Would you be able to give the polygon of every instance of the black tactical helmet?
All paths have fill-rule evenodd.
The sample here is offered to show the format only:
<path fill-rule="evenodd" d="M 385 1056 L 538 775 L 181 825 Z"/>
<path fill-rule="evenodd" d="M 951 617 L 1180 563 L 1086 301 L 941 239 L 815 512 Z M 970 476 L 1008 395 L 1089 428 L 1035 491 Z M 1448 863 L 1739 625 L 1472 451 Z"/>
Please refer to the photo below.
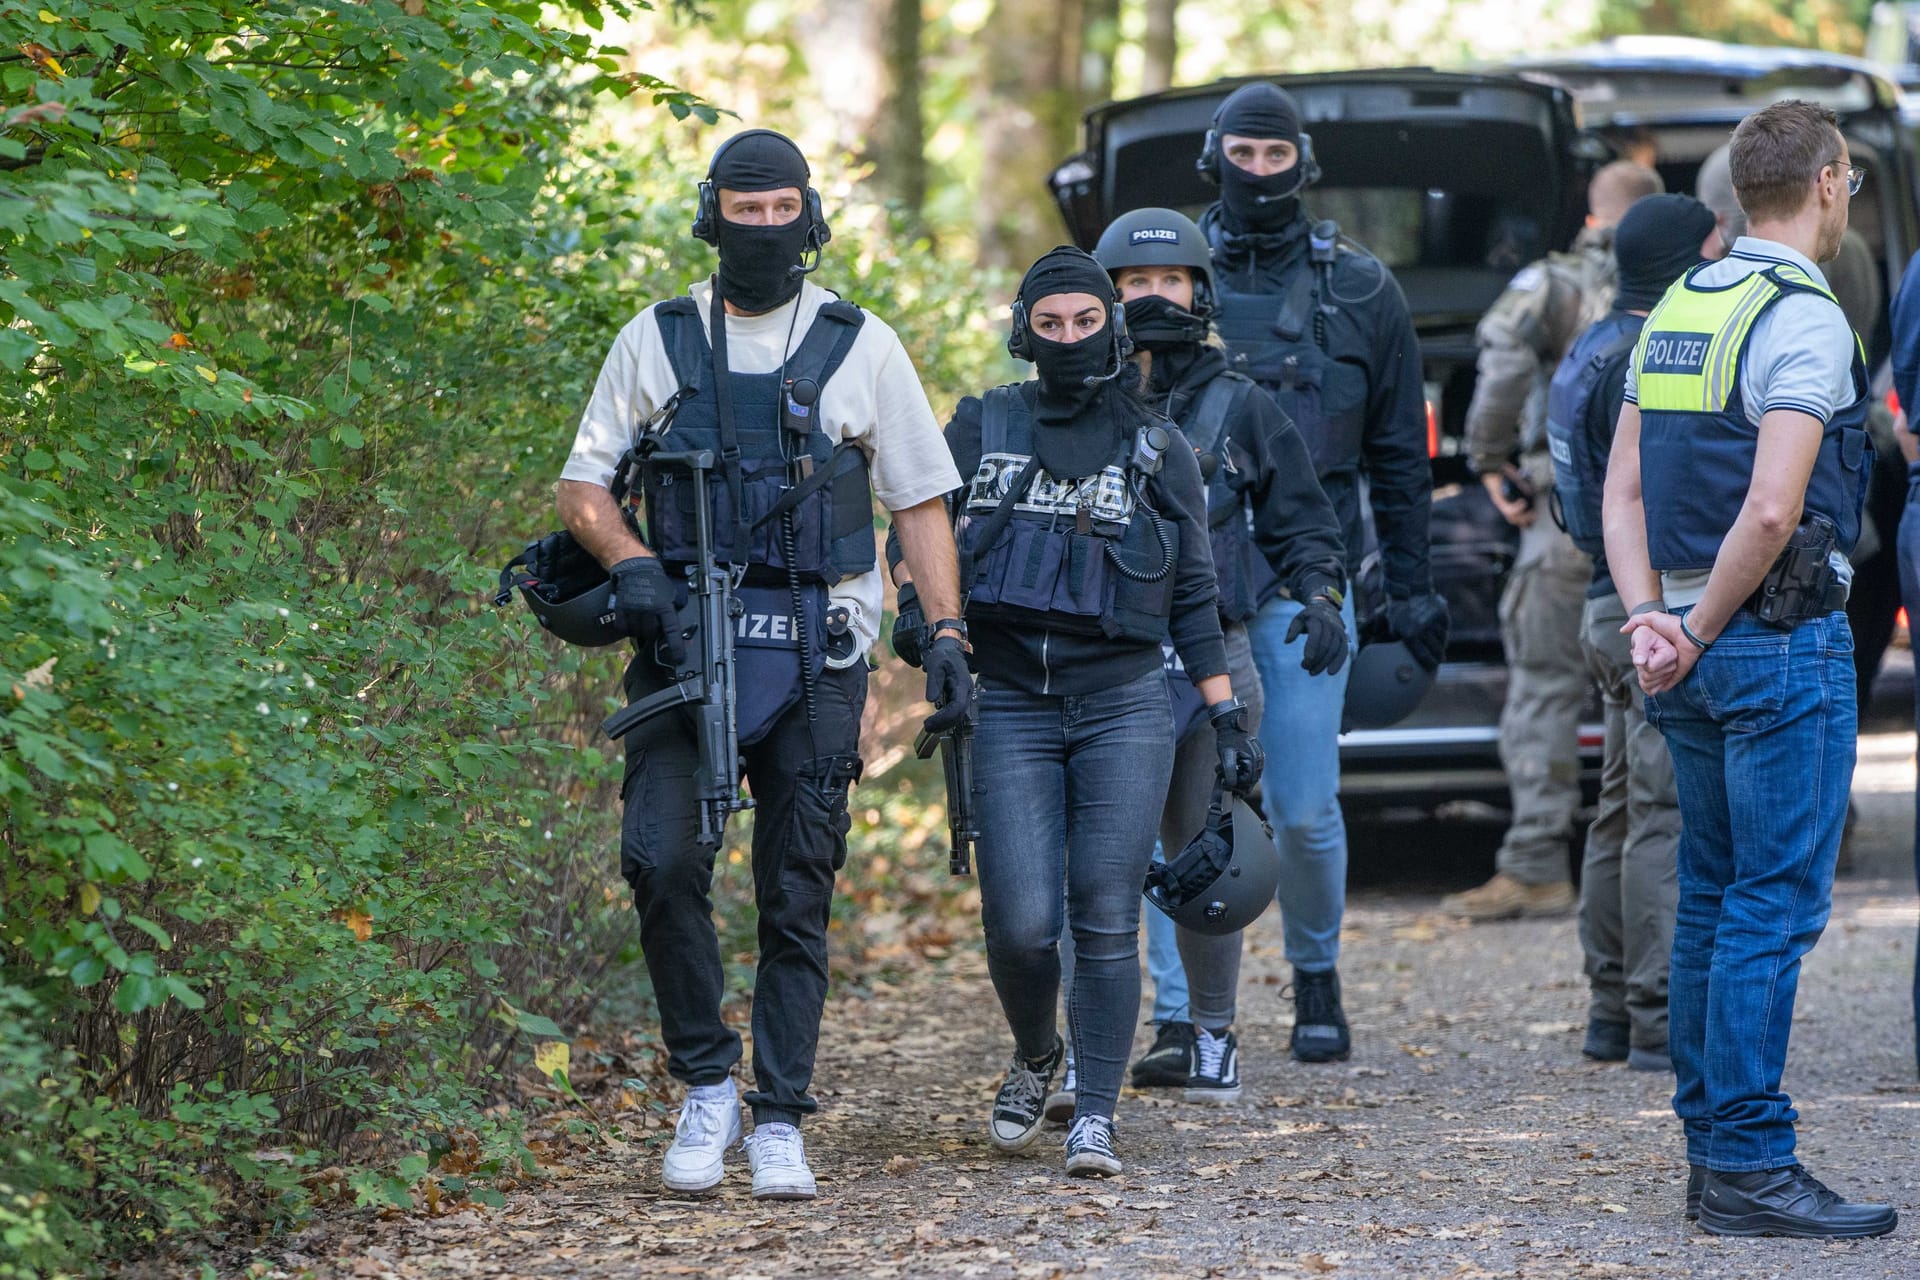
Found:
<path fill-rule="evenodd" d="M 1237 932 L 1256 920 L 1274 900 L 1280 877 L 1280 858 L 1271 827 L 1243 800 L 1235 796 L 1229 810 L 1224 793 L 1216 788 L 1206 827 L 1170 862 L 1151 864 L 1144 889 L 1147 900 L 1178 924 L 1197 933 L 1220 936 Z"/>
<path fill-rule="evenodd" d="M 1117 217 L 1102 234 L 1093 255 L 1111 275 L 1124 268 L 1138 266 L 1182 266 L 1192 273 L 1194 285 L 1193 314 L 1205 319 L 1214 311 L 1211 281 L 1211 249 L 1207 239 L 1192 220 L 1172 209 L 1150 207 L 1134 210 Z"/>
<path fill-rule="evenodd" d="M 1343 729 L 1377 729 L 1389 727 L 1407 716 L 1417 707 L 1434 683 L 1434 673 L 1417 661 L 1403 642 L 1383 640 L 1364 644 L 1356 655 L 1349 676 L 1343 711 Z"/>
<path fill-rule="evenodd" d="M 515 589 L 542 627 L 567 643 L 590 647 L 614 645 L 627 637 L 616 625 L 611 579 L 604 567 L 564 530 L 529 545 L 502 569 L 495 606 L 504 605 Z"/>

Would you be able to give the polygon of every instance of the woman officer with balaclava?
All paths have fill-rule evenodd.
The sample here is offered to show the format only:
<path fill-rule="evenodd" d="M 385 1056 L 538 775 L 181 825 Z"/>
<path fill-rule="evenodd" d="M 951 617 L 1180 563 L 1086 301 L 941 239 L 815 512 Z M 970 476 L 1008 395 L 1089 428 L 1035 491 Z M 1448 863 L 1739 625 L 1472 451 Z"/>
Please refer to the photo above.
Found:
<path fill-rule="evenodd" d="M 1080 249 L 1061 247 L 1028 270 L 1014 304 L 1009 351 L 1036 364 L 1039 377 L 962 400 L 945 433 L 963 484 L 953 503 L 980 699 L 973 754 L 981 824 L 977 853 L 990 974 L 1015 1040 L 1013 1060 L 990 1116 L 990 1140 L 1003 1151 L 1025 1150 L 1040 1136 L 1045 1098 L 1066 1054 L 1057 1026 L 1061 929 L 1070 928 L 1078 959 L 1068 1003 L 1068 1029 L 1079 1068 L 1078 1111 L 1065 1142 L 1068 1173 L 1109 1176 L 1120 1171 L 1112 1120 L 1140 1001 L 1137 941 L 1142 886 L 1174 762 L 1174 733 L 1160 646 L 1168 633 L 1209 710 L 1224 785 L 1243 793 L 1258 778 L 1262 756 L 1229 679 L 1207 538 L 1205 493 L 1196 456 L 1177 430 L 1134 395 L 1123 314 L 1105 270 Z"/>
<path fill-rule="evenodd" d="M 1306 444 L 1275 402 L 1243 375 L 1230 371 L 1224 347 L 1208 341 L 1213 303 L 1209 246 L 1196 224 L 1173 210 L 1149 207 L 1120 216 L 1102 235 L 1094 255 L 1118 286 L 1150 407 L 1176 422 L 1199 457 L 1207 480 L 1210 538 L 1218 585 L 1218 604 L 1232 684 L 1256 725 L 1262 716 L 1263 694 L 1246 627 L 1263 603 L 1279 593 L 1300 604 L 1284 637 L 1288 646 L 1300 642 L 1298 664 L 1308 676 L 1338 674 L 1348 657 L 1350 640 L 1341 615 L 1344 564 L 1338 519 L 1316 479 Z M 1187 1101 L 1227 1102 L 1240 1090 L 1234 1023 L 1242 935 L 1212 936 L 1179 927 L 1159 912 L 1148 912 L 1149 929 L 1177 929 L 1177 964 L 1165 964 L 1166 947 L 1148 949 L 1157 994 L 1166 985 L 1188 990 L 1188 1016 L 1159 1026 L 1156 1044 L 1175 1042 L 1183 1079 L 1142 1069 L 1158 1065 L 1152 1050 L 1134 1070 L 1136 1085 L 1162 1081 L 1184 1088 Z M 1215 782 L 1213 732 L 1199 712 L 1200 695 L 1177 670 L 1168 675 L 1180 736 L 1169 794 L 1158 826 L 1163 849 L 1179 851 L 1203 828 Z"/>

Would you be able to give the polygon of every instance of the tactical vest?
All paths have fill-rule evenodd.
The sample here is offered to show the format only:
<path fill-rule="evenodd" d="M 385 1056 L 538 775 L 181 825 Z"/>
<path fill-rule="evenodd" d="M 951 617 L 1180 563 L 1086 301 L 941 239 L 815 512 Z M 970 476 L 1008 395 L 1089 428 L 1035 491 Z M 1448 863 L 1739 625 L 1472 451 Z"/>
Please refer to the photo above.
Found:
<path fill-rule="evenodd" d="M 1622 311 L 1609 316 L 1590 327 L 1576 340 L 1556 370 L 1549 386 L 1546 427 L 1561 521 L 1567 534 L 1581 550 L 1594 557 L 1604 556 L 1602 501 L 1611 437 L 1597 440 L 1587 428 L 1595 397 L 1601 393 L 1611 370 L 1632 352 L 1646 318 Z"/>
<path fill-rule="evenodd" d="M 1739 380 L 1754 323 L 1782 298 L 1796 292 L 1834 298 L 1797 268 L 1783 263 L 1755 273 L 1735 284 L 1714 288 L 1693 285 L 1698 266 L 1664 296 L 1645 324 L 1634 353 L 1641 426 L 1641 474 L 1651 567 L 1662 571 L 1709 570 L 1747 495 L 1759 432 L 1745 414 Z M 1834 413 L 1825 426 L 1804 501 L 1805 512 L 1824 516 L 1836 526 L 1840 552 L 1850 555 L 1859 535 L 1862 509 L 1872 471 L 1873 448 L 1865 426 L 1869 411 L 1867 371 L 1857 336 L 1852 366 L 1855 400 Z"/>
<path fill-rule="evenodd" d="M 1216 276 L 1214 324 L 1234 356 L 1236 369 L 1275 397 L 1301 433 L 1320 477 L 1359 470 L 1368 396 L 1367 371 L 1359 364 L 1339 359 L 1325 348 L 1324 320 L 1319 313 L 1329 289 L 1332 264 L 1304 263 L 1288 277 L 1287 289 L 1282 294 L 1237 292 L 1219 282 L 1225 275 Z"/>
<path fill-rule="evenodd" d="M 990 389 L 982 399 L 981 459 L 965 495 L 956 529 L 968 618 L 995 617 L 1011 624 L 1158 644 L 1171 618 L 1180 529 L 1162 519 L 1147 501 L 1145 479 L 1127 463 L 1131 440 L 1098 475 L 1064 483 L 1049 476 L 1034 457 L 1031 406 L 1017 383 Z"/>
<path fill-rule="evenodd" d="M 737 452 L 723 440 L 710 343 L 693 298 L 680 296 L 653 309 L 676 379 L 690 392 L 677 409 L 666 446 L 674 450 L 711 449 L 721 465 L 709 476 L 707 497 L 716 556 L 746 573 L 746 583 L 785 583 L 790 563 L 802 581 L 829 584 L 870 571 L 876 564 L 871 491 L 865 453 L 852 442 L 836 443 L 821 429 L 816 398 L 804 437 L 783 427 L 783 373 L 727 373 Z M 677 566 L 698 561 L 695 500 L 685 472 L 643 466 L 649 543 L 662 560 Z M 783 369 L 787 385 L 811 378 L 823 391 L 848 354 L 865 318 L 853 304 L 836 301 L 824 304 Z"/>
<path fill-rule="evenodd" d="M 1246 490 L 1256 481 L 1252 459 L 1231 438 L 1230 425 L 1243 410 L 1248 395 L 1259 393 L 1248 377 L 1227 371 L 1215 376 L 1189 400 L 1178 422 L 1197 455 L 1216 459 L 1208 486 L 1208 521 L 1210 542 L 1218 583 L 1218 606 L 1223 622 L 1246 622 L 1256 614 L 1259 601 L 1273 581 L 1274 573 L 1253 542 Z"/>

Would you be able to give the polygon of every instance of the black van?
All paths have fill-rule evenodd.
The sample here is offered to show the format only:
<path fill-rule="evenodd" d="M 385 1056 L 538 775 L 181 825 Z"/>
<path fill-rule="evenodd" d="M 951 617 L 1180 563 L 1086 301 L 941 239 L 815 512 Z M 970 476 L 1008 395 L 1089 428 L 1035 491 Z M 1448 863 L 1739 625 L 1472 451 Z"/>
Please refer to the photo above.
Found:
<path fill-rule="evenodd" d="M 1745 113 L 1779 97 L 1812 97 L 1836 107 L 1857 161 L 1869 167 L 1868 190 L 1854 201 L 1854 217 L 1893 285 L 1919 234 L 1912 145 L 1901 126 L 1896 89 L 1865 63 L 1804 51 L 1736 48 L 1695 41 L 1634 38 L 1522 64 L 1465 71 L 1405 68 L 1266 77 L 1295 95 L 1325 173 L 1306 198 L 1314 217 L 1330 217 L 1393 269 L 1408 300 L 1422 348 L 1433 481 L 1433 569 L 1453 612 L 1454 633 L 1433 690 L 1410 718 L 1389 729 L 1343 735 L 1343 792 L 1350 802 L 1420 795 L 1429 800 L 1504 793 L 1496 729 L 1506 687 L 1496 606 L 1518 542 L 1468 469 L 1461 436 L 1475 378 L 1474 326 L 1520 266 L 1571 243 L 1584 218 L 1586 181 L 1626 140 L 1651 136 L 1669 190 L 1689 190 L 1700 163 Z M 1057 166 L 1049 183 L 1073 240 L 1090 249 L 1111 217 L 1132 208 L 1162 204 L 1196 215 L 1216 196 L 1192 165 L 1216 105 L 1248 76 L 1102 105 L 1085 115 L 1085 149 Z M 1885 554 L 1862 558 L 1856 587 L 1858 644 L 1877 664 L 1898 605 L 1891 523 L 1876 504 Z M 1582 751 L 1590 770 L 1597 765 L 1601 733 L 1595 714 L 1582 729 Z M 1888 341 L 1883 317 L 1867 348 L 1883 375 Z M 1905 491 L 1895 464 L 1894 521 Z"/>

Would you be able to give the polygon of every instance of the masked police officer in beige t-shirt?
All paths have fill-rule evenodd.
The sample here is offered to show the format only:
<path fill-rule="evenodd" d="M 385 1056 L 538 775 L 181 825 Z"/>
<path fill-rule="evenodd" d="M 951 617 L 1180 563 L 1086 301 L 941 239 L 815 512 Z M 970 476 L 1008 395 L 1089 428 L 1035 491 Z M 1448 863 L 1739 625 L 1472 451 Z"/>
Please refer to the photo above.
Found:
<path fill-rule="evenodd" d="M 756 1198 L 807 1199 L 816 1193 L 797 1125 L 816 1105 L 808 1094 L 828 976 L 826 937 L 835 871 L 844 860 L 848 786 L 859 776 L 858 733 L 882 604 L 871 499 L 890 510 L 932 629 L 925 657 L 934 728 L 965 713 L 968 680 L 954 546 L 942 497 L 960 482 L 908 355 L 889 326 L 805 280 L 829 234 L 804 156 L 786 137 L 752 129 L 720 146 L 701 185 L 693 234 L 719 248 L 719 270 L 682 297 L 650 306 L 619 333 L 601 371 L 559 486 L 558 509 L 569 530 L 611 571 L 617 623 L 637 642 L 625 689 L 634 701 L 671 683 L 685 571 L 698 557 L 691 475 L 661 467 L 640 469 L 645 522 L 629 524 L 608 486 L 638 427 L 675 399 L 665 451 L 711 450 L 720 464 L 706 487 L 715 551 L 739 579 L 736 642 L 740 755 L 755 804 L 752 857 L 760 949 L 753 1010 L 755 1089 L 747 1094 L 756 1127 L 747 1140 Z M 741 1039 L 721 1018 L 724 977 L 709 895 L 716 849 L 696 838 L 695 732 L 687 719 L 660 715 L 627 735 L 621 862 L 640 916 L 642 948 L 659 1005 L 670 1073 L 689 1088 L 662 1180 L 672 1192 L 707 1192 L 723 1180 L 722 1155 L 741 1140 L 740 1104 L 729 1075 L 741 1056 Z"/>

